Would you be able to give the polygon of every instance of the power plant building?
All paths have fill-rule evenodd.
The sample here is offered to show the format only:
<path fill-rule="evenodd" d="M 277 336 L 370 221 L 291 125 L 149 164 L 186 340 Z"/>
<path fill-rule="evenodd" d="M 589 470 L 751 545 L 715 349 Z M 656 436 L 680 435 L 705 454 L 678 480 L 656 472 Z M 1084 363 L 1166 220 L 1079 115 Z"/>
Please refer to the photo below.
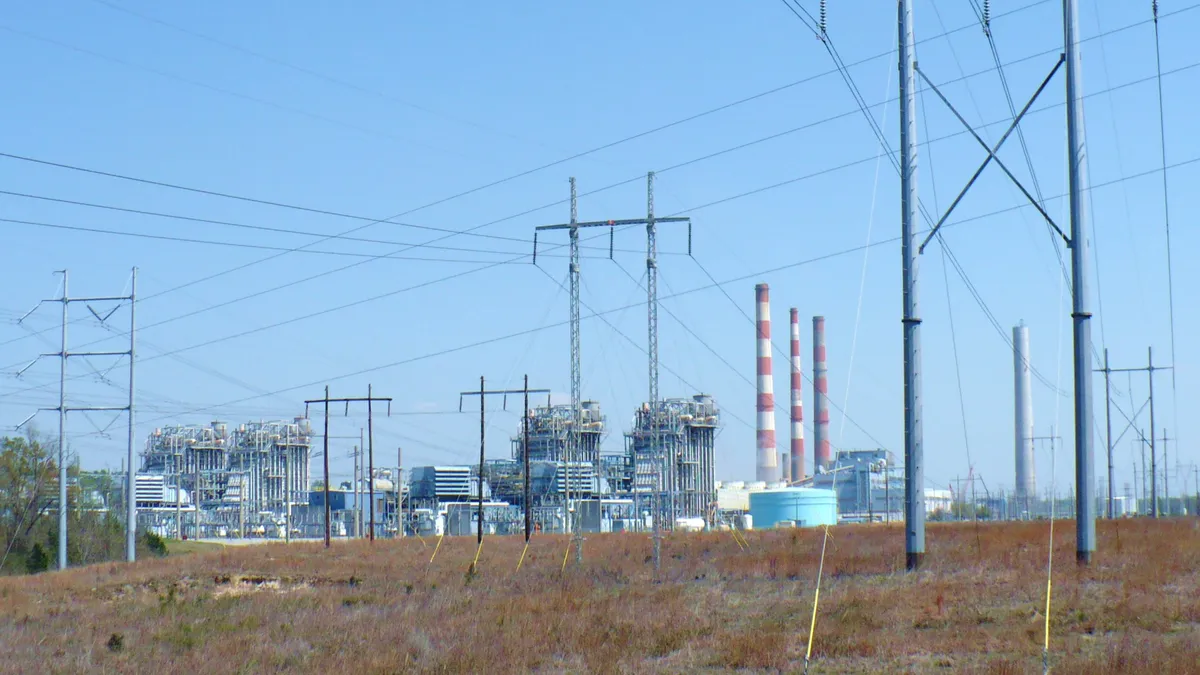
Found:
<path fill-rule="evenodd" d="M 715 401 L 710 395 L 698 394 L 689 399 L 665 399 L 653 413 L 649 404 L 644 404 L 635 413 L 632 430 L 626 433 L 626 454 L 630 480 L 630 494 L 639 513 L 653 512 L 664 522 L 672 523 L 681 518 L 707 518 L 715 502 L 716 488 L 714 459 L 715 437 L 719 422 L 719 411 Z"/>

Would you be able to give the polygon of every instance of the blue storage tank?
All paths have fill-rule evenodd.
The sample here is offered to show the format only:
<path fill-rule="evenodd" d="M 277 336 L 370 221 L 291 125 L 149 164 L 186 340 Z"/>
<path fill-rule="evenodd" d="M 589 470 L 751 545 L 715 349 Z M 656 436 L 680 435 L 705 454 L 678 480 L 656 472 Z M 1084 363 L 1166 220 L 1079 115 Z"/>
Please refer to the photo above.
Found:
<path fill-rule="evenodd" d="M 782 523 L 793 523 L 798 527 L 809 527 L 823 525 L 835 525 L 837 520 L 837 502 L 835 492 L 831 490 L 808 488 L 782 488 L 749 493 L 749 506 L 754 526 L 758 529 L 772 528 Z"/>

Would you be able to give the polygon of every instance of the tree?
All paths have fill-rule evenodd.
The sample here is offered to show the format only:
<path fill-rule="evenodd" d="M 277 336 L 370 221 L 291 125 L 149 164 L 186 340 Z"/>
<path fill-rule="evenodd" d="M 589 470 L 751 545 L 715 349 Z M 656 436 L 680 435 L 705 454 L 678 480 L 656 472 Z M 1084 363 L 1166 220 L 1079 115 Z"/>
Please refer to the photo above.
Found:
<path fill-rule="evenodd" d="M 26 557 L 25 566 L 26 564 L 26 571 L 30 574 L 35 574 L 48 570 L 50 563 L 50 558 L 40 543 L 36 543 Z"/>
<path fill-rule="evenodd" d="M 27 437 L 0 437 L 0 546 L 0 574 L 35 572 L 47 569 L 58 556 L 58 481 L 57 451 L 52 444 L 41 442 L 32 433 Z M 68 467 L 67 519 L 68 535 L 67 561 L 72 565 L 121 560 L 125 557 L 125 526 L 123 510 L 109 508 L 122 502 L 111 497 L 118 489 L 112 475 L 81 472 L 78 465 Z M 138 540 L 139 556 L 150 554 L 148 542 L 142 537 Z M 92 498 L 98 493 L 103 499 Z"/>
<path fill-rule="evenodd" d="M 49 447 L 43 445 L 32 437 L 6 437 L 0 440 L 0 542 L 4 547 L 0 554 L 0 571 L 12 559 L 20 559 L 31 552 L 36 533 L 48 525 L 46 516 L 54 507 L 56 500 L 58 468 Z"/>

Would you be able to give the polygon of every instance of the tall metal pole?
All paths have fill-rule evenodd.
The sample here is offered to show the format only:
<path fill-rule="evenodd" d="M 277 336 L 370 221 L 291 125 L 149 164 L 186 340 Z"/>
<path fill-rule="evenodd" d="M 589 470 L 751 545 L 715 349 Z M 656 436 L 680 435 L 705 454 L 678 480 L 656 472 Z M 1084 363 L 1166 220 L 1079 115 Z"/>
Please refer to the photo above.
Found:
<path fill-rule="evenodd" d="M 353 485 L 354 507 L 354 538 L 361 538 L 362 534 L 361 503 L 361 489 L 362 473 L 360 465 L 361 451 L 360 453 L 361 442 L 353 447 L 354 471 Z"/>
<path fill-rule="evenodd" d="M 331 544 L 331 507 L 330 503 L 329 468 L 329 388 L 326 384 L 324 403 L 324 448 L 323 457 L 324 479 L 323 483 L 324 501 L 324 544 L 327 549 Z"/>
<path fill-rule="evenodd" d="M 575 177 L 569 179 L 570 187 L 570 258 L 569 269 L 571 302 L 570 311 L 571 366 L 571 400 L 572 422 L 568 437 L 566 472 L 565 478 L 569 487 L 572 461 L 578 461 L 579 455 L 581 415 L 580 411 L 581 383 L 580 307 L 580 270 L 578 240 L 577 197 Z M 567 530 L 572 533 L 576 527 L 571 506 L 568 486 L 567 497 Z"/>
<path fill-rule="evenodd" d="M 1064 0 L 1064 50 L 1067 64 L 1066 85 L 1067 126 L 1069 165 L 1070 244 L 1072 261 L 1074 394 L 1076 470 L 1077 563 L 1088 565 L 1096 549 L 1095 536 L 1095 507 L 1093 492 L 1092 370 L 1090 366 L 1091 338 L 1090 328 L 1088 223 L 1087 202 L 1082 193 L 1088 184 L 1086 145 L 1082 100 L 1081 64 L 1078 46 L 1078 0 Z"/>
<path fill-rule="evenodd" d="M 67 471 L 65 437 L 65 419 L 66 415 L 65 394 L 65 387 L 67 364 L 68 286 L 68 271 L 63 269 L 62 317 L 61 334 L 59 416 L 58 460 L 59 464 L 59 494 L 58 517 L 59 524 L 58 541 L 58 570 L 67 569 L 67 505 L 68 501 L 67 486 Z M 127 476 L 132 474 L 131 464 L 127 471 Z"/>
<path fill-rule="evenodd" d="M 914 228 L 917 220 L 917 150 L 915 84 L 915 44 L 912 20 L 912 0 L 900 0 L 898 21 L 900 122 L 902 262 L 903 304 L 905 500 L 906 545 L 906 568 L 911 571 L 919 570 L 925 554 L 925 520 L 921 397 L 920 326 L 918 295 L 918 262 Z"/>
<path fill-rule="evenodd" d="M 1152 346 L 1148 350 L 1148 364 L 1150 429 L 1149 442 L 1151 458 L 1151 491 L 1151 514 L 1153 518 L 1159 518 L 1159 512 L 1157 460 L 1155 432 L 1154 381 L 1154 371 L 1152 355 Z"/>
<path fill-rule="evenodd" d="M 528 376 L 527 373 L 524 377 L 524 399 L 523 432 L 524 439 L 523 454 L 524 475 L 523 498 L 525 537 L 526 544 L 528 544 L 531 534 L 531 497 L 530 474 L 529 445 L 530 438 L 529 419 L 529 397 Z"/>
<path fill-rule="evenodd" d="M 291 464 L 292 456 L 291 441 L 290 437 L 291 425 L 286 425 L 285 438 L 284 465 L 285 483 L 284 491 L 285 527 L 285 543 L 290 543 L 290 535 L 292 524 L 292 510 L 291 510 L 293 494 L 292 487 Z"/>
<path fill-rule="evenodd" d="M 137 270 L 135 266 L 132 270 L 130 301 L 130 331 L 128 413 L 128 431 L 127 462 L 130 469 L 128 476 L 127 495 L 127 513 L 126 556 L 128 562 L 134 562 L 136 558 L 136 536 L 137 514 L 136 506 L 134 456 L 135 430 L 135 411 L 134 407 L 135 395 L 136 331 L 136 300 Z"/>
<path fill-rule="evenodd" d="M 657 250 L 654 211 L 654 182 L 655 174 L 652 170 L 647 175 L 647 275 L 648 321 L 649 387 L 649 410 L 651 429 L 651 454 L 655 468 L 655 482 L 652 503 L 652 520 L 654 541 L 653 550 L 653 559 L 655 570 L 659 570 L 661 565 L 660 512 L 660 497 L 662 489 L 662 459 L 660 455 L 660 444 L 658 411 L 658 374 L 659 370 L 658 347 L 658 311 L 656 254 Z"/>
<path fill-rule="evenodd" d="M 485 454 L 485 406 L 486 396 L 484 384 L 484 376 L 480 376 L 480 447 L 479 470 L 477 483 L 478 507 L 477 544 L 482 545 L 484 515 L 483 510 L 483 485 Z"/>
<path fill-rule="evenodd" d="M 1168 441 L 1166 428 L 1164 428 L 1162 440 L 1163 444 L 1164 472 L 1163 471 L 1164 485 L 1164 491 L 1166 514 L 1169 518 L 1171 514 L 1171 505 L 1169 485 L 1169 477 L 1170 469 L 1167 446 Z"/>
<path fill-rule="evenodd" d="M 1111 372 L 1108 359 L 1108 349 L 1104 348 L 1104 364 L 1106 399 L 1106 435 L 1107 457 L 1107 478 L 1108 482 L 1107 497 L 1107 518 L 1111 520 L 1114 516 L 1114 466 L 1111 415 L 1111 391 L 1110 380 Z"/>
<path fill-rule="evenodd" d="M 375 507 L 374 486 L 375 480 L 373 460 L 373 400 L 372 385 L 368 384 L 368 428 L 367 432 L 368 458 L 368 488 L 369 510 L 369 541 L 373 542 L 375 538 Z"/>

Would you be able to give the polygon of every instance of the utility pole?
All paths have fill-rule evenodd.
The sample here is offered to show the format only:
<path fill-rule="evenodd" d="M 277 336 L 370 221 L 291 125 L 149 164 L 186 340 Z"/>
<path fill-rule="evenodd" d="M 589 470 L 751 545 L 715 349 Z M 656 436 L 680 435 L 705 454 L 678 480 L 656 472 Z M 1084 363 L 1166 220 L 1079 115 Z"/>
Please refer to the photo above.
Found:
<path fill-rule="evenodd" d="M 1154 383 L 1154 371 L 1152 355 L 1152 346 L 1148 350 L 1148 364 L 1147 368 L 1149 381 L 1150 413 L 1150 432 L 1151 472 L 1151 509 L 1153 518 L 1159 518 L 1158 481 L 1158 477 L 1156 461 L 1157 455 L 1155 443 L 1155 428 Z"/>
<path fill-rule="evenodd" d="M 361 515 L 361 505 L 360 492 L 361 479 L 360 456 L 359 445 L 354 445 L 352 451 L 354 462 L 353 481 L 354 511 L 354 538 L 362 538 L 361 526 L 362 522 Z"/>
<path fill-rule="evenodd" d="M 1082 99 L 1081 62 L 1079 53 L 1078 0 L 1064 0 L 1064 50 L 1067 64 L 1066 87 L 1070 229 L 1070 247 L 1072 261 L 1074 400 L 1076 466 L 1077 534 L 1077 564 L 1088 565 L 1096 548 L 1093 490 L 1092 371 L 1089 360 L 1091 355 L 1091 316 L 1088 289 L 1089 276 L 1088 213 L 1084 191 L 1089 185 L 1088 179 L 1085 131 Z"/>
<path fill-rule="evenodd" d="M 530 433 L 528 377 L 527 373 L 524 377 L 524 392 L 523 423 L 522 427 L 523 435 L 522 455 L 523 459 L 523 500 L 525 542 L 528 546 L 531 534 L 531 486 L 529 450 Z"/>
<path fill-rule="evenodd" d="M 930 79 L 916 66 L 911 19 L 911 0 L 899 0 L 899 21 L 902 238 L 905 348 L 905 439 L 907 532 L 906 543 L 908 569 L 917 569 L 924 553 L 924 515 L 917 494 L 923 488 L 922 459 L 919 327 L 916 263 L 912 236 L 919 205 L 916 195 L 915 71 L 983 148 L 988 155 L 940 219 L 932 227 L 917 251 L 922 253 L 990 162 L 999 166 L 1058 235 L 1072 248 L 1076 443 L 1076 477 L 1079 523 L 1077 530 L 1077 562 L 1086 565 L 1095 549 L 1094 505 L 1092 500 L 1091 372 L 1088 362 L 1091 346 L 1087 286 L 1087 216 L 1082 196 L 1087 183 L 1082 113 L 1079 94 L 1080 65 L 1077 46 L 1076 0 L 1063 0 L 1065 51 L 995 146 L 989 146 Z M 1069 238 L 996 154 L 1064 62 L 1067 66 L 1066 84 L 1071 220 Z"/>
<path fill-rule="evenodd" d="M 902 290 L 903 297 L 904 403 L 906 568 L 910 571 L 920 570 L 925 553 L 925 527 L 922 418 L 921 404 L 920 327 L 918 291 L 918 263 L 914 229 L 918 211 L 917 180 L 917 133 L 915 89 L 915 41 L 912 20 L 912 0 L 900 0 L 898 21 L 900 122 Z"/>
<path fill-rule="evenodd" d="M 1166 516 L 1171 517 L 1171 505 L 1169 485 L 1169 479 L 1170 467 L 1168 455 L 1168 446 L 1167 429 L 1164 428 L 1162 440 L 1163 446 L 1163 451 L 1164 469 L 1163 473 L 1164 485 L 1164 493 L 1166 505 Z"/>
<path fill-rule="evenodd" d="M 1157 455 L 1154 434 L 1155 424 L 1154 375 L 1155 371 L 1166 370 L 1173 370 L 1173 366 L 1155 366 L 1153 362 L 1152 346 L 1148 350 L 1148 359 L 1147 366 L 1135 368 L 1111 368 L 1107 362 L 1107 352 L 1105 359 L 1105 367 L 1097 372 L 1104 372 L 1106 379 L 1106 408 L 1111 407 L 1111 396 L 1107 391 L 1107 381 L 1112 373 L 1124 372 L 1128 373 L 1139 372 L 1146 372 L 1148 377 L 1149 391 L 1148 404 L 1150 411 L 1150 434 L 1148 438 L 1144 431 L 1138 431 L 1143 442 L 1149 445 L 1151 450 L 1151 468 L 1148 475 L 1143 465 L 1143 476 L 1150 476 L 1149 486 L 1143 486 L 1143 499 L 1150 498 L 1150 516 L 1158 518 L 1157 472 L 1156 461 Z M 1126 417 L 1129 421 L 1128 429 L 1132 427 L 1138 416 L 1136 412 L 1132 419 Z M 1109 442 L 1110 464 L 1113 442 Z M 1110 469 L 1110 494 L 1111 492 L 1111 467 Z M 1111 438 L 1111 424 L 1109 434 Z M 1144 446 L 1142 450 L 1144 460 Z"/>
<path fill-rule="evenodd" d="M 58 570 L 67 569 L 67 543 L 68 477 L 66 443 L 66 418 L 68 412 L 127 412 L 129 421 L 126 463 L 126 560 L 132 563 L 136 558 L 136 472 L 133 447 L 134 441 L 135 351 L 136 317 L 135 312 L 137 267 L 132 269 L 131 293 L 126 296 L 70 297 L 68 290 L 68 270 L 57 271 L 63 276 L 63 291 L 61 297 L 42 301 L 18 320 L 18 325 L 44 303 L 61 303 L 61 347 L 58 353 L 41 354 L 18 372 L 18 377 L 44 357 L 57 357 L 60 361 L 59 382 L 60 386 L 58 407 L 40 408 L 19 424 L 17 428 L 22 427 L 41 411 L 57 411 L 59 420 L 58 461 L 59 467 L 58 542 Z M 73 357 L 129 357 L 129 384 L 128 403 L 123 406 L 80 406 L 70 407 L 66 405 L 66 379 L 68 360 Z M 115 302 L 121 303 L 130 302 L 130 345 L 128 351 L 86 352 L 73 352 L 68 350 L 67 327 L 69 320 L 69 307 L 70 303 Z M 119 306 L 102 313 L 88 304 L 89 311 L 103 324 L 110 318 Z"/>
<path fill-rule="evenodd" d="M 285 544 L 290 544 L 290 537 L 292 525 L 292 501 L 293 497 L 291 472 L 290 468 L 292 456 L 291 439 L 290 435 L 291 425 L 286 425 L 285 438 L 284 467 L 284 472 L 285 476 L 284 481 L 285 485 L 284 489 L 285 531 Z"/>
<path fill-rule="evenodd" d="M 1107 495 L 1107 518 L 1111 520 L 1114 516 L 1114 465 L 1111 418 L 1111 371 L 1109 363 L 1107 346 L 1104 350 L 1104 366 L 1103 371 L 1105 376 L 1106 406 L 1105 414 L 1106 420 L 1107 471 L 1108 482 Z"/>
<path fill-rule="evenodd" d="M 571 263 L 569 268 L 571 279 L 572 398 L 574 431 L 580 428 L 578 382 L 578 374 L 580 370 L 578 278 L 579 274 L 578 233 L 579 228 L 605 226 L 610 228 L 610 259 L 612 255 L 613 231 L 615 227 L 645 224 L 647 229 L 647 275 L 649 386 L 649 419 L 651 426 L 651 445 L 648 452 L 655 467 L 655 489 L 652 495 L 653 523 L 655 534 L 656 564 L 658 559 L 659 543 L 660 498 L 663 487 L 663 466 L 657 420 L 658 412 L 658 363 L 656 225 L 660 223 L 687 222 L 689 229 L 689 255 L 691 236 L 690 217 L 655 217 L 653 193 L 654 185 L 654 172 L 647 174 L 647 216 L 642 218 L 581 222 L 577 220 L 574 178 L 571 180 L 572 194 L 571 223 L 542 226 L 535 228 L 533 259 L 536 265 L 537 231 L 566 229 L 571 231 Z M 636 492 L 638 460 L 634 457 L 634 488 Z M 568 497 L 568 531 L 570 531 L 570 506 Z"/>
<path fill-rule="evenodd" d="M 368 488 L 369 510 L 369 541 L 374 542 L 375 538 L 375 500 L 374 493 L 375 477 L 373 459 L 373 406 L 368 402 L 368 431 L 367 435 L 368 453 Z M 368 401 L 373 400 L 372 393 L 372 385 L 368 384 Z"/>
<path fill-rule="evenodd" d="M 1200 466 L 1194 464 L 1193 468 L 1194 476 L 1194 485 L 1196 493 L 1193 509 L 1193 515 L 1200 515 Z"/>
<path fill-rule="evenodd" d="M 1048 441 L 1050 446 L 1050 452 L 1053 463 L 1055 456 L 1056 442 L 1061 441 L 1061 437 L 1056 434 L 1053 426 L 1049 436 L 1036 436 L 1029 439 L 1036 444 L 1039 441 Z M 1055 492 L 1050 492 L 1051 508 L 1052 510 Z M 1056 486 L 1051 485 L 1051 489 L 1056 491 Z M 1026 508 L 1030 508 L 1027 503 Z M 1029 515 L 1032 517 L 1032 511 Z"/>
<path fill-rule="evenodd" d="M 131 282 L 129 299 L 130 307 L 129 385 L 128 389 L 127 410 L 128 430 L 127 461 L 131 469 L 127 487 L 127 507 L 126 556 L 128 562 L 134 562 L 136 558 L 136 504 L 135 483 L 133 470 L 135 433 L 135 374 L 136 352 L 136 301 L 137 267 L 131 270 Z"/>
<path fill-rule="evenodd" d="M 528 378 L 526 374 L 524 388 L 518 389 L 486 390 L 484 376 L 480 376 L 480 389 L 476 391 L 465 391 L 460 393 L 459 410 L 462 411 L 463 398 L 469 396 L 480 396 L 480 448 L 478 498 L 478 519 L 477 544 L 482 546 L 484 516 L 483 509 L 483 484 L 485 457 L 485 434 L 486 430 L 485 409 L 485 398 L 490 395 L 500 395 L 504 397 L 503 401 L 504 409 L 507 409 L 507 395 L 524 394 L 525 410 L 524 415 L 525 425 L 523 455 L 524 454 L 526 515 L 525 522 L 526 542 L 529 538 L 530 526 L 530 510 L 528 422 L 528 393 L 546 393 L 549 398 L 550 389 L 528 390 Z"/>
<path fill-rule="evenodd" d="M 329 468 L 329 407 L 332 402 L 345 403 L 345 412 L 347 416 L 350 403 L 361 402 L 367 403 L 369 411 L 375 401 L 386 401 L 388 405 L 388 416 L 390 416 L 392 399 L 388 397 L 375 397 L 369 392 L 367 397 L 357 397 L 329 398 L 329 386 L 327 384 L 324 398 L 305 401 L 305 415 L 307 419 L 310 405 L 322 404 L 324 409 L 324 420 L 325 425 L 323 442 L 324 446 L 323 458 L 324 466 L 324 537 L 325 547 L 329 548 L 331 544 L 331 514 Z"/>

